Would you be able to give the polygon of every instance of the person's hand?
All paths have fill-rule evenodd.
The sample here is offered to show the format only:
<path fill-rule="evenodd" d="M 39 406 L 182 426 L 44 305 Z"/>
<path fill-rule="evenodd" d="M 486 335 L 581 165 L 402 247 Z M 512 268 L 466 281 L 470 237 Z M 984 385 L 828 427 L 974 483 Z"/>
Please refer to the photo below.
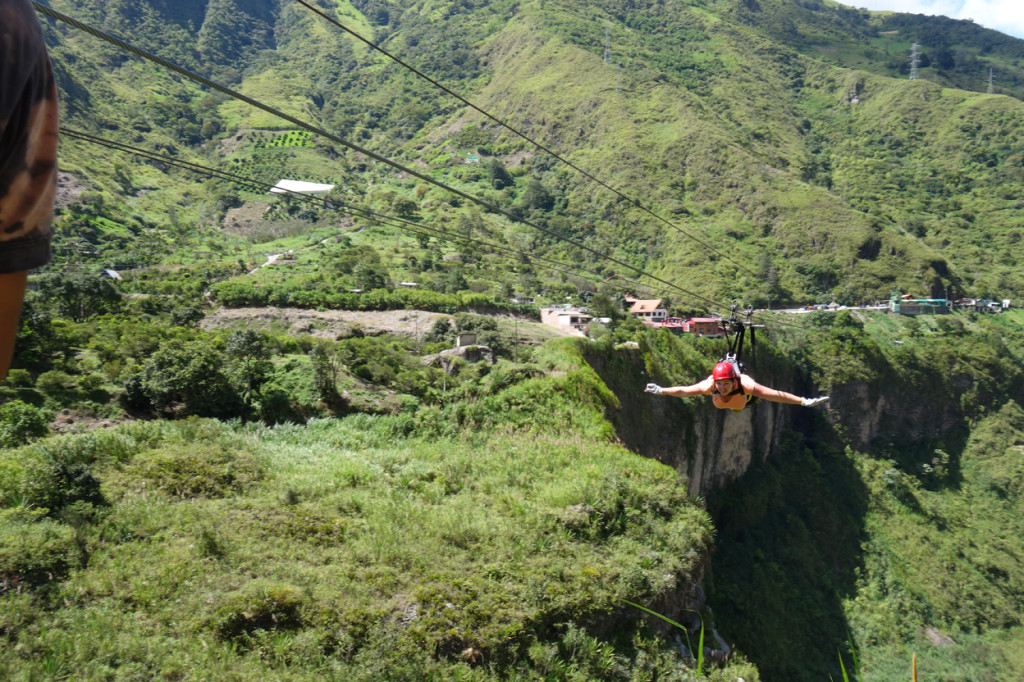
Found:
<path fill-rule="evenodd" d="M 660 395 L 663 391 L 662 387 L 654 383 L 648 383 L 645 388 L 645 392 L 651 393 L 653 394 Z"/>
<path fill-rule="evenodd" d="M 805 407 L 810 407 L 829 400 L 829 396 L 820 396 L 822 397 L 810 398 L 801 398 L 801 405 Z"/>

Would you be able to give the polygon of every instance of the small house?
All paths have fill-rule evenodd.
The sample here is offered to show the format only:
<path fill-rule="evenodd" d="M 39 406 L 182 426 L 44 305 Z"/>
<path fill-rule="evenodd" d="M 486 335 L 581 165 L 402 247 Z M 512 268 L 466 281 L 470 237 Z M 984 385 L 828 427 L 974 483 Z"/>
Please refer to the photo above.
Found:
<path fill-rule="evenodd" d="M 629 309 L 629 313 L 635 317 L 645 322 L 660 322 L 668 317 L 668 311 L 661 307 L 661 299 L 654 299 L 652 300 L 636 300 Z"/>

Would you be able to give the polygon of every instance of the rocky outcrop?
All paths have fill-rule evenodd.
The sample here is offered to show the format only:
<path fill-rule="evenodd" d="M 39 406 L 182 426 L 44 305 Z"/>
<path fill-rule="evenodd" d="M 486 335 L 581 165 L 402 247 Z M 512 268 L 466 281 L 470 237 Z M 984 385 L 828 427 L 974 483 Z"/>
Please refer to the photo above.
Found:
<path fill-rule="evenodd" d="M 445 350 L 436 355 L 427 356 L 423 358 L 422 362 L 425 366 L 438 367 L 450 375 L 454 370 L 454 362 L 456 358 L 468 363 L 486 362 L 492 365 L 496 363 L 496 355 L 490 347 L 474 344 Z"/>
<path fill-rule="evenodd" d="M 833 393 L 828 414 L 833 426 L 842 433 L 846 441 L 858 448 L 870 448 L 881 433 L 895 434 L 904 440 L 913 442 L 938 437 L 963 424 L 965 411 L 960 398 L 973 384 L 968 377 L 950 377 L 949 390 L 942 391 L 936 390 L 928 391 L 918 388 L 899 385 L 872 385 L 863 381 L 851 382 L 837 388 Z"/>

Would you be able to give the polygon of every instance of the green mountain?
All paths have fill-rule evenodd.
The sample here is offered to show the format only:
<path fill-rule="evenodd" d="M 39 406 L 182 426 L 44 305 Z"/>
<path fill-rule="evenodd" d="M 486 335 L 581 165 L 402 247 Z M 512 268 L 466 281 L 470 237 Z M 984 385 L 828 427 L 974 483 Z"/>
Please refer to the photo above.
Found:
<path fill-rule="evenodd" d="M 1017 219 L 1022 173 L 1019 42 L 965 22 L 866 12 L 823 3 L 579 3 L 546 1 L 533 3 L 293 3 L 55 3 L 54 8 L 334 136 L 321 137 L 53 19 L 49 34 L 64 93 L 67 126 L 168 156 L 272 183 L 283 177 L 336 184 L 335 202 L 414 220 L 429 229 L 458 228 L 487 242 L 580 265 L 591 280 L 650 273 L 647 284 L 685 308 L 736 298 L 755 305 L 810 300 L 857 302 L 887 298 L 892 288 L 920 294 L 1016 297 L 1020 283 L 1011 275 L 1021 247 Z M 316 224 L 350 228 L 367 222 L 309 202 L 277 200 L 221 178 L 206 181 L 151 159 L 144 161 L 68 139 L 63 162 L 81 193 L 69 196 L 61 224 L 63 233 L 101 247 L 84 250 L 105 264 L 153 264 L 180 259 L 190 251 L 213 252 L 213 261 L 234 262 L 270 235 L 307 233 Z M 529 138 L 530 143 L 352 36 L 361 35 Z M 480 265 L 482 279 L 515 283 L 523 267 L 505 253 Z M 428 177 L 417 179 L 352 150 L 352 146 L 373 152 Z M 923 56 L 916 81 L 904 76 L 915 40 Z M 395 280 L 431 279 L 396 264 Z M 432 183 L 448 185 L 486 202 L 483 207 Z M 529 226 L 489 210 L 489 205 L 530 221 Z M 986 94 L 990 68 L 994 94 Z"/>

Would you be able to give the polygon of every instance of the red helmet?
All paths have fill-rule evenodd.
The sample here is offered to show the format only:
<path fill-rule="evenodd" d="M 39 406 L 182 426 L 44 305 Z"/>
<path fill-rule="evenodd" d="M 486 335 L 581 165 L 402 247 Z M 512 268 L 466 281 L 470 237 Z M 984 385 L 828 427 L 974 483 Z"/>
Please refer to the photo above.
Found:
<path fill-rule="evenodd" d="M 737 374 L 734 365 L 731 363 L 723 361 L 716 364 L 713 370 L 713 379 L 717 381 L 721 379 L 732 379 L 737 378 Z"/>

